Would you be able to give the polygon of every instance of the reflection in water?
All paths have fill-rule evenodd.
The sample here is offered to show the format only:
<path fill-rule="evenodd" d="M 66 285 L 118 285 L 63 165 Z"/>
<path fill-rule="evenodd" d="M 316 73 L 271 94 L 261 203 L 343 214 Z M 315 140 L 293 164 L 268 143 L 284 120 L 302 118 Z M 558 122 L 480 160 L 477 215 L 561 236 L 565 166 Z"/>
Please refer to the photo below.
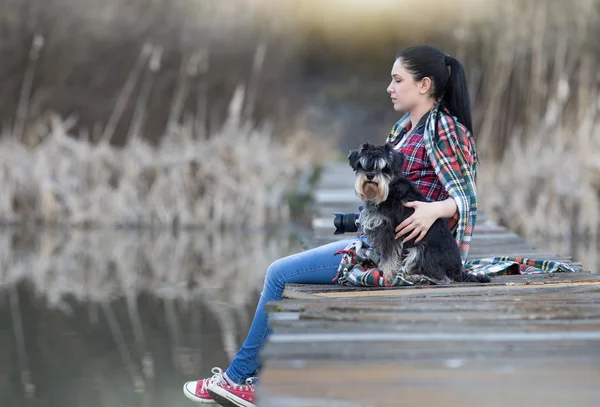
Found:
<path fill-rule="evenodd" d="M 124 231 L 93 231 L 49 230 L 30 232 L 19 230 L 2 230 L 0 236 L 0 406 L 112 407 L 117 406 L 185 406 L 193 404 L 182 396 L 181 387 L 185 380 L 207 376 L 213 366 L 226 367 L 246 334 L 257 302 L 266 268 L 274 259 L 301 250 L 295 239 L 258 233 L 243 236 L 239 234 L 206 234 L 202 232 L 161 233 Z"/>

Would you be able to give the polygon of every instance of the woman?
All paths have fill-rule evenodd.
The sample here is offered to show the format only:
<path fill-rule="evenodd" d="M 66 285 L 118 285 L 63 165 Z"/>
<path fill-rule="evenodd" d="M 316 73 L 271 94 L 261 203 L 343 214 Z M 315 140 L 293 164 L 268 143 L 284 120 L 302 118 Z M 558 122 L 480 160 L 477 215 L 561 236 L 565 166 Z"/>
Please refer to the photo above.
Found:
<path fill-rule="evenodd" d="M 472 135 L 471 111 L 465 74 L 461 62 L 430 46 L 418 46 L 403 50 L 397 56 L 392 68 L 392 80 L 387 89 L 395 110 L 407 113 L 394 127 L 388 138 L 407 158 L 404 167 L 405 174 L 431 202 L 409 202 L 404 205 L 415 209 L 414 213 L 396 228 L 397 238 L 421 240 L 437 218 L 449 219 L 450 225 L 455 234 L 464 263 L 468 249 L 476 212 L 475 185 L 475 148 Z M 348 245 L 350 239 L 338 241 L 275 261 L 267 270 L 263 289 L 257 309 L 246 340 L 225 372 L 214 367 L 212 378 L 189 382 L 184 385 L 184 395 L 198 403 L 214 403 L 213 396 L 223 405 L 254 407 L 256 389 L 252 379 L 260 368 L 259 353 L 270 332 L 264 308 L 267 302 L 280 300 L 286 283 L 331 284 L 337 273 L 340 258 L 334 254 Z"/>

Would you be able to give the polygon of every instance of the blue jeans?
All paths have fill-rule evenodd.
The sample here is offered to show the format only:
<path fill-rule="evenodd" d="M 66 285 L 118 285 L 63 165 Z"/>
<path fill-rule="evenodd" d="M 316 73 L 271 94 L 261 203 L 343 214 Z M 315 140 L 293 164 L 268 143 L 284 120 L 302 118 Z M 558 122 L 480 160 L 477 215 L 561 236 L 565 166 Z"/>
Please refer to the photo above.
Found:
<path fill-rule="evenodd" d="M 270 265 L 267 270 L 259 302 L 247 337 L 241 348 L 237 353 L 226 372 L 229 379 L 242 385 L 248 377 L 255 377 L 260 366 L 259 353 L 271 330 L 268 324 L 268 318 L 264 310 L 265 306 L 268 302 L 282 300 L 285 283 L 322 284 L 336 284 L 331 280 L 335 278 L 341 257 L 334 255 L 336 251 L 344 249 L 352 239 L 344 239 L 277 260 Z"/>

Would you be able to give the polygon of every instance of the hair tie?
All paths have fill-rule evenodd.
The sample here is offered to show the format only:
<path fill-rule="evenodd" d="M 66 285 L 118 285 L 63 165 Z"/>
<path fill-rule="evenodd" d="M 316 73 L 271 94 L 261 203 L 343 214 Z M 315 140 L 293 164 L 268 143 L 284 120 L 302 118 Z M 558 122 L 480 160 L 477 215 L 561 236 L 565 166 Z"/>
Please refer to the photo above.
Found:
<path fill-rule="evenodd" d="M 446 55 L 445 57 L 445 61 L 446 67 L 448 74 L 448 85 L 446 86 L 449 86 L 451 74 L 452 74 L 451 63 L 452 58 L 450 55 Z"/>

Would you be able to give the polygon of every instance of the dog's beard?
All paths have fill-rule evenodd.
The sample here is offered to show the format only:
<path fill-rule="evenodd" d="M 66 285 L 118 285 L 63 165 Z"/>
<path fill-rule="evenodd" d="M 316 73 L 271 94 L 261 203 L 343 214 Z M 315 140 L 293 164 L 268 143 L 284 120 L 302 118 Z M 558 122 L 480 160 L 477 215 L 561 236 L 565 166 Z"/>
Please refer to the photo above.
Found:
<path fill-rule="evenodd" d="M 376 204 L 383 202 L 387 199 L 389 192 L 389 180 L 381 174 L 376 175 L 370 182 L 364 174 L 359 174 L 356 179 L 355 186 L 355 190 L 357 194 L 362 201 L 369 202 Z"/>

